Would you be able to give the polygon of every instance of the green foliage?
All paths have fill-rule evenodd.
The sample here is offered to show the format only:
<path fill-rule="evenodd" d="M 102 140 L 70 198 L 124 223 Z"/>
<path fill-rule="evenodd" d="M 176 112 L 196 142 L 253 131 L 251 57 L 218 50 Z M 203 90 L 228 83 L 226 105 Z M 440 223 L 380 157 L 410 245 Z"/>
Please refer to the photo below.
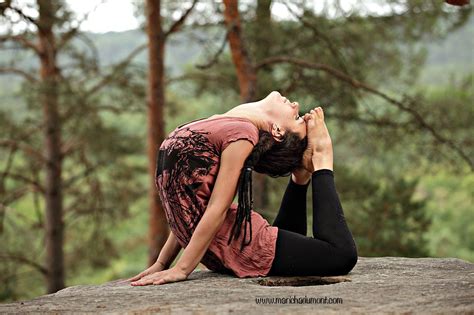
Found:
<path fill-rule="evenodd" d="M 145 107 L 142 103 L 145 78 L 142 66 L 129 66 L 125 63 L 100 68 L 98 57 L 69 42 L 59 53 L 61 79 L 54 87 L 58 94 L 57 103 L 59 113 L 58 126 L 61 130 L 63 219 L 65 226 L 64 247 L 66 283 L 88 268 L 92 270 L 108 268 L 113 259 L 119 258 L 120 251 L 110 233 L 118 222 L 130 217 L 130 207 L 147 189 L 147 176 L 146 160 L 143 156 L 145 145 L 141 134 L 145 113 L 133 114 L 138 110 L 142 111 Z M 45 210 L 43 188 L 46 178 L 44 170 L 43 148 L 48 131 L 44 129 L 43 105 L 42 101 L 52 87 L 49 83 L 25 81 L 20 88 L 22 106 L 17 106 L 15 102 L 3 103 L 0 111 L 2 142 L 0 149 L 1 160 L 0 187 L 1 248 L 0 252 L 1 266 L 0 296 L 6 301 L 26 297 L 32 297 L 44 293 L 44 240 Z M 62 12 L 58 19 L 71 18 L 66 13 Z M 9 60 L 13 64 L 21 64 L 21 60 Z M 29 291 L 28 286 L 36 288 Z"/>
<path fill-rule="evenodd" d="M 474 180 L 470 171 L 452 149 L 435 141 L 431 133 L 420 128 L 410 115 L 372 96 L 362 93 L 326 73 L 287 64 L 281 64 L 258 71 L 258 98 L 275 89 L 300 102 L 303 111 L 321 104 L 325 109 L 328 127 L 334 144 L 336 184 L 348 223 L 355 236 L 361 256 L 452 256 L 474 261 L 472 196 Z M 138 30 L 120 33 L 78 35 L 60 56 L 63 77 L 59 86 L 61 118 L 64 144 L 71 149 L 65 158 L 63 167 L 66 234 L 65 244 L 67 285 L 100 283 L 133 275 L 144 269 L 147 253 L 146 233 L 148 224 L 146 136 L 146 52 L 139 54 L 135 62 L 115 69 L 114 64 L 128 55 L 132 48 L 146 41 L 146 36 Z M 448 8 L 438 1 L 407 1 L 408 10 L 385 16 L 367 16 L 354 13 L 331 18 L 326 14 L 314 14 L 302 4 L 305 26 L 297 21 L 272 21 L 267 25 L 256 22 L 252 2 L 243 7 L 244 36 L 253 62 L 257 63 L 270 56 L 285 55 L 331 66 L 385 91 L 393 91 L 392 96 L 403 101 L 405 94 L 413 95 L 416 101 L 411 104 L 428 123 L 473 156 L 472 135 L 473 108 L 472 57 L 461 52 L 471 51 L 466 35 L 472 33 L 473 19 L 458 33 L 454 31 L 469 18 L 470 11 Z M 183 31 L 168 42 L 166 61 L 169 79 L 184 73 L 180 80 L 170 80 L 167 86 L 165 116 L 166 132 L 187 121 L 224 112 L 239 104 L 238 84 L 228 48 L 217 58 L 218 62 L 202 70 L 195 69 L 194 63 L 206 64 L 209 57 L 203 51 L 215 53 L 225 33 L 220 25 Z M 43 241 L 44 208 L 40 192 L 34 184 L 25 182 L 19 177 L 9 177 L 0 182 L 1 253 L 24 255 L 39 264 L 44 260 Z M 3 139 L 12 139 L 41 152 L 43 147 L 42 113 L 39 101 L 40 87 L 26 82 L 21 85 L 12 76 L 0 77 L 0 131 Z M 44 293 L 43 275 L 32 264 L 10 259 L 0 263 L 0 301 L 7 301 L 33 297 Z M 41 160 L 21 149 L 0 147 L 0 173 L 6 169 L 11 160 L 11 173 L 25 175 L 41 184 L 44 180 Z M 270 222 L 275 217 L 288 177 L 269 180 L 269 204 L 267 209 L 258 209 Z M 15 64 L 24 66 L 32 73 L 37 73 L 37 63 L 31 55 L 18 53 Z M 87 93 L 110 73 L 109 79 L 97 93 Z M 178 9 L 176 2 L 167 2 L 167 14 Z M 311 231 L 311 210 L 308 206 L 308 231 Z M 385 2 L 395 8 L 401 4 L 395 0 Z M 208 39 L 205 50 L 201 46 L 202 38 Z M 2 51 L 0 61 L 11 56 Z M 166 27 L 172 22 L 166 16 Z M 416 81 L 421 72 L 423 81 Z M 204 17 L 197 13 L 196 21 Z"/>
<path fill-rule="evenodd" d="M 352 172 L 347 168 L 337 168 L 338 175 L 337 186 L 340 192 L 347 219 L 351 226 L 361 256 L 400 256 L 415 257 L 426 256 L 428 252 L 424 235 L 430 225 L 430 221 L 426 213 L 426 200 L 412 200 L 419 180 L 407 180 L 400 176 L 384 180 L 383 175 L 369 174 L 365 171 Z M 376 178 L 383 177 L 383 181 Z"/>
<path fill-rule="evenodd" d="M 430 254 L 437 257 L 458 257 L 469 261 L 474 262 L 474 243 L 472 235 L 474 235 L 474 214 L 473 210 L 474 198 L 474 176 L 472 173 L 468 175 L 462 176 L 457 175 L 444 168 L 440 168 L 438 172 L 432 175 L 423 177 L 418 194 L 428 200 L 427 207 L 427 211 L 432 219 L 432 225 L 426 236 L 428 243 Z"/>

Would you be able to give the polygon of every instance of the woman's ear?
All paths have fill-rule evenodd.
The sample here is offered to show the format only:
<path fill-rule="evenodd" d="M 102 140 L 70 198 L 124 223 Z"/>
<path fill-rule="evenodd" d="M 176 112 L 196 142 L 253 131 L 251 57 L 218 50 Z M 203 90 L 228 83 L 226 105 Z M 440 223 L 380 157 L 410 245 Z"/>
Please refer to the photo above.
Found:
<path fill-rule="evenodd" d="M 283 140 L 284 133 L 281 127 L 274 123 L 273 122 L 271 132 L 274 139 L 274 140 L 278 142 L 282 142 Z"/>

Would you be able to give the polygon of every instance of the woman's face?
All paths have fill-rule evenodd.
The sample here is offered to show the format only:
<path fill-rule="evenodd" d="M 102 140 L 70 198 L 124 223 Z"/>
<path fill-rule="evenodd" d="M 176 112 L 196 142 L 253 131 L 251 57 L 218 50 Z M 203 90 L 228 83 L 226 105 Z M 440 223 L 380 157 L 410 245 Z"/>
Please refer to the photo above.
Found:
<path fill-rule="evenodd" d="M 274 112 L 277 119 L 276 123 L 280 125 L 285 131 L 290 131 L 295 132 L 299 134 L 302 139 L 306 136 L 306 124 L 303 118 L 299 116 L 299 102 L 292 102 L 285 97 L 281 95 L 278 91 L 272 91 L 268 96 L 271 105 L 274 109 Z"/>

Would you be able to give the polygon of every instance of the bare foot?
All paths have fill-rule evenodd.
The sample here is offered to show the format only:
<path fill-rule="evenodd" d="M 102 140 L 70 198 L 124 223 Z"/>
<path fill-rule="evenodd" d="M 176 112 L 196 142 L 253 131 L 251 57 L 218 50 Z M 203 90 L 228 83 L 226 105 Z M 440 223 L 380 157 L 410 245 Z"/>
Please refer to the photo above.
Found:
<path fill-rule="evenodd" d="M 313 172 L 320 169 L 328 169 L 333 170 L 333 153 L 332 142 L 328 130 L 324 121 L 324 114 L 321 107 L 317 107 L 315 110 L 311 110 L 309 114 L 305 115 L 305 119 L 307 124 L 308 148 L 312 151 L 312 160 Z"/>

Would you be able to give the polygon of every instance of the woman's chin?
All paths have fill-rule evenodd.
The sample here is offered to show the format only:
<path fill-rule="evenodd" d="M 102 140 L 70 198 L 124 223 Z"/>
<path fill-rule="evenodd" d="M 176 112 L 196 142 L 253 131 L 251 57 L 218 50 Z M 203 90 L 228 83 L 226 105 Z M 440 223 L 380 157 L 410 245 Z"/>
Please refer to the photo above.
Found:
<path fill-rule="evenodd" d="M 283 101 L 283 97 L 280 92 L 276 91 L 272 91 L 269 96 L 270 99 L 272 103 L 277 104 L 281 104 Z"/>
<path fill-rule="evenodd" d="M 281 93 L 278 91 L 274 91 L 270 92 L 273 93 L 278 97 L 282 97 Z"/>

